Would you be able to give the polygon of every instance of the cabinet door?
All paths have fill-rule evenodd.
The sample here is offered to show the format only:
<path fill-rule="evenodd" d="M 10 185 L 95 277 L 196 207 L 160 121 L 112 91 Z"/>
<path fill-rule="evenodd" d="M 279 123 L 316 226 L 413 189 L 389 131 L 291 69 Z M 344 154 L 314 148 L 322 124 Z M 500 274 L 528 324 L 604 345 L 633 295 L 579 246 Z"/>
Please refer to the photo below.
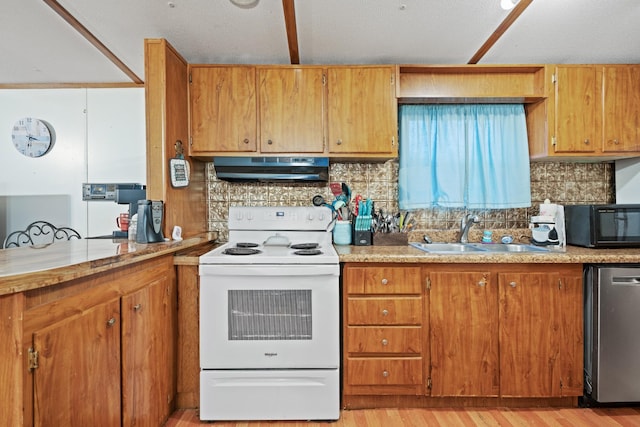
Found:
<path fill-rule="evenodd" d="M 549 273 L 527 272 L 529 273 L 499 273 L 499 335 L 500 357 L 500 393 L 502 397 L 561 397 L 561 380 L 559 361 L 561 330 L 559 310 L 559 296 L 560 278 L 558 274 Z"/>
<path fill-rule="evenodd" d="M 328 103 L 329 147 L 330 153 L 345 154 L 363 154 L 397 156 L 397 102 L 395 96 L 395 68 L 388 66 L 378 67 L 329 67 L 328 72 Z"/>
<path fill-rule="evenodd" d="M 499 396 L 498 348 L 498 289 L 496 283 L 491 283 L 489 272 L 433 272 L 429 274 L 431 279 L 430 296 L 430 331 L 432 396 Z"/>
<path fill-rule="evenodd" d="M 603 66 L 603 98 L 604 106 L 603 127 L 604 131 L 603 140 L 603 152 L 631 152 L 640 151 L 639 131 L 640 121 L 640 66 L 620 65 L 622 66 Z"/>
<path fill-rule="evenodd" d="M 257 147 L 257 110 L 255 71 L 254 67 L 203 67 L 191 67 L 190 74 L 191 81 L 189 86 L 191 130 L 191 154 L 214 152 L 255 152 Z"/>
<path fill-rule="evenodd" d="M 325 125 L 324 114 L 324 70 L 320 68 L 305 68 L 286 67 L 282 68 L 258 68 L 259 92 L 260 144 L 260 151 L 264 153 L 323 153 Z"/>
<path fill-rule="evenodd" d="M 81 315 L 56 324 L 35 333 L 33 337 L 34 348 L 38 353 L 38 367 L 33 371 L 34 379 L 34 426 L 121 426 L 120 349 L 120 306 L 119 299 L 99 305 L 85 312 Z"/>
<path fill-rule="evenodd" d="M 173 300 L 175 296 L 172 278 L 166 278 L 155 282 L 140 290 L 122 298 L 122 382 L 123 426 L 160 426 L 170 414 L 169 404 L 175 393 L 175 381 L 172 374 L 175 370 L 175 356 L 173 344 L 173 337 L 175 326 L 173 319 Z"/>
<path fill-rule="evenodd" d="M 582 396 L 583 392 L 584 374 L 583 375 L 584 361 L 583 302 L 583 281 L 581 273 L 577 272 L 574 276 L 561 276 L 560 303 L 561 310 L 560 314 L 561 334 L 559 353 L 561 361 L 562 391 L 562 396 Z"/>
<path fill-rule="evenodd" d="M 599 145 L 598 121 L 597 116 L 601 113 L 598 109 L 600 94 L 598 90 L 597 70 L 595 66 L 557 66 L 556 74 L 555 153 L 594 152 Z"/>

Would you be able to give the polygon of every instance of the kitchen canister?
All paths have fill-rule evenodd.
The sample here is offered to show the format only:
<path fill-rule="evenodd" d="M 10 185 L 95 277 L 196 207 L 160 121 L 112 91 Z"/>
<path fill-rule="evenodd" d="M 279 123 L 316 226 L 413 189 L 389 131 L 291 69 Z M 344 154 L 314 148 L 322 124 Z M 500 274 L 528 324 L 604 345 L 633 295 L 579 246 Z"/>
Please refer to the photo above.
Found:
<path fill-rule="evenodd" d="M 339 245 L 350 245 L 352 240 L 352 229 L 350 221 L 337 221 L 333 230 L 333 238 L 334 244 Z"/>

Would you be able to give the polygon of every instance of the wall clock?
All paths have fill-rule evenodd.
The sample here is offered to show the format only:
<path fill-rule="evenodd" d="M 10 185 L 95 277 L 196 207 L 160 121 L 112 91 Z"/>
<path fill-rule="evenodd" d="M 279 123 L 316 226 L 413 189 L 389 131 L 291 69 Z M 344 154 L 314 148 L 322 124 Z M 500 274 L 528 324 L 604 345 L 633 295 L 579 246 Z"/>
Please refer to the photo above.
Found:
<path fill-rule="evenodd" d="M 26 117 L 18 120 L 14 125 L 12 131 L 12 141 L 16 149 L 22 154 L 28 157 L 40 157 L 48 153 L 54 145 L 55 139 L 55 133 L 53 127 L 46 121 L 31 117 Z"/>

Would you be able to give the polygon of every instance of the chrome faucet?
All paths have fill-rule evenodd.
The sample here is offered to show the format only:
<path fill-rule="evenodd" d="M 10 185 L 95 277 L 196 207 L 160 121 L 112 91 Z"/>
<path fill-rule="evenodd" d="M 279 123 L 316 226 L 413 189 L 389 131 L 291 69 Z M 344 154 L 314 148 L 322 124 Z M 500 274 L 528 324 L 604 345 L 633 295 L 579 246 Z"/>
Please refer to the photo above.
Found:
<path fill-rule="evenodd" d="M 460 230 L 457 237 L 457 241 L 461 243 L 468 243 L 468 232 L 472 225 L 479 222 L 479 218 L 477 215 L 467 214 L 461 219 Z"/>

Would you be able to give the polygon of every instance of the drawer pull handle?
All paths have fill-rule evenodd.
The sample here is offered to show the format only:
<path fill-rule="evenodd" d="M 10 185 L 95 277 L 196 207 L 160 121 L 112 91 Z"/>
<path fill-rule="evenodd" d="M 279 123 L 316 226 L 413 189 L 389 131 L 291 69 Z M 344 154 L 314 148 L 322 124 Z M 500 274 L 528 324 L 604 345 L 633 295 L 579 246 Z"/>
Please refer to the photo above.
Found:
<path fill-rule="evenodd" d="M 389 315 L 389 311 L 387 309 L 383 309 L 382 311 L 382 315 L 385 316 Z"/>
<path fill-rule="evenodd" d="M 337 145 L 342 145 L 342 140 L 340 139 L 339 138 L 336 142 Z"/>
<path fill-rule="evenodd" d="M 585 139 L 584 142 L 585 145 L 589 145 L 590 144 L 590 140 L 589 139 Z"/>
<path fill-rule="evenodd" d="M 386 378 L 387 377 L 389 376 L 389 372 L 385 370 L 385 371 L 382 372 L 382 376 Z"/>
<path fill-rule="evenodd" d="M 114 318 L 110 318 L 107 322 L 107 326 L 110 327 L 111 327 L 116 323 L 116 319 Z"/>
<path fill-rule="evenodd" d="M 478 286 L 483 287 L 486 285 L 486 281 L 484 279 L 478 282 Z"/>
<path fill-rule="evenodd" d="M 249 139 L 247 138 L 246 137 L 243 141 L 244 144 L 249 144 Z"/>
<path fill-rule="evenodd" d="M 272 145 L 273 143 L 273 142 L 270 138 L 267 142 L 268 145 Z"/>
<path fill-rule="evenodd" d="M 141 304 L 137 304 L 133 306 L 134 311 L 137 311 L 141 309 Z"/>
<path fill-rule="evenodd" d="M 383 285 L 387 285 L 388 283 L 388 279 L 384 278 L 381 280 L 381 284 Z"/>
<path fill-rule="evenodd" d="M 517 283 L 516 285 L 516 282 L 511 282 L 508 284 L 512 287 L 516 287 Z"/>
<path fill-rule="evenodd" d="M 387 346 L 388 344 L 388 340 L 386 339 L 382 339 L 381 343 L 383 346 Z"/>

